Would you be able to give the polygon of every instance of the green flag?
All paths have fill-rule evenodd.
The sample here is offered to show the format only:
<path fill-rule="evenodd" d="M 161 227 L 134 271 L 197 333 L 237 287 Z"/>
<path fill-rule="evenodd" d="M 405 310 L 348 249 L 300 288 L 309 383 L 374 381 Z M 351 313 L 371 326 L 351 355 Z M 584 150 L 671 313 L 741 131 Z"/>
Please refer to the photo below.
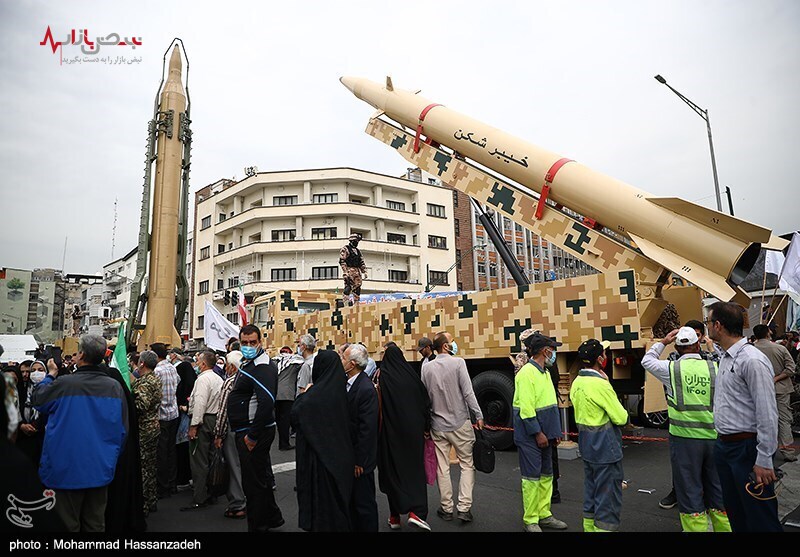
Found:
<path fill-rule="evenodd" d="M 127 360 L 127 355 L 125 337 L 125 323 L 124 321 L 120 323 L 118 331 L 117 343 L 110 363 L 110 367 L 118 370 L 128 389 L 130 392 L 130 371 Z"/>

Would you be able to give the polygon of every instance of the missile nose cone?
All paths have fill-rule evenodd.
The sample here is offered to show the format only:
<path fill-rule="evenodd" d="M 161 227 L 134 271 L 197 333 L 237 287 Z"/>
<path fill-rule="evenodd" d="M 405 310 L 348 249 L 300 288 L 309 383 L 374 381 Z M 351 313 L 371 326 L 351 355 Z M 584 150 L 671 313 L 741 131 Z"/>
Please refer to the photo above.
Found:
<path fill-rule="evenodd" d="M 355 88 L 358 81 L 358 78 L 347 76 L 340 77 L 340 82 L 349 90 L 353 93 L 356 94 Z"/>
<path fill-rule="evenodd" d="M 178 47 L 176 44 L 172 52 L 169 63 L 169 72 L 170 76 L 176 75 L 179 79 L 180 78 L 182 67 L 182 63 Z"/>

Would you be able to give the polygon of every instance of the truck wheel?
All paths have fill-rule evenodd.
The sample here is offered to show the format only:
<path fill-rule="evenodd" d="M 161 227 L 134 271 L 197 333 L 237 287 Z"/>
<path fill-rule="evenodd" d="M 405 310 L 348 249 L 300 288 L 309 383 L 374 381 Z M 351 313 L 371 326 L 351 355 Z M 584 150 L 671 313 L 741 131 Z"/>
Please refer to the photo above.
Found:
<path fill-rule="evenodd" d="M 643 410 L 643 405 L 644 401 L 643 398 L 639 402 L 637 411 L 639 420 L 643 426 L 658 429 L 665 429 L 668 425 L 668 411 L 662 411 L 651 413 L 645 413 Z"/>
<path fill-rule="evenodd" d="M 506 374 L 498 371 L 484 371 L 473 378 L 473 388 L 478 402 L 484 416 L 484 421 L 487 426 L 512 428 L 513 412 L 512 408 L 514 392 L 514 383 L 513 378 Z M 486 429 L 484 433 L 485 438 L 498 450 L 504 450 L 513 447 L 513 431 L 501 431 Z"/>

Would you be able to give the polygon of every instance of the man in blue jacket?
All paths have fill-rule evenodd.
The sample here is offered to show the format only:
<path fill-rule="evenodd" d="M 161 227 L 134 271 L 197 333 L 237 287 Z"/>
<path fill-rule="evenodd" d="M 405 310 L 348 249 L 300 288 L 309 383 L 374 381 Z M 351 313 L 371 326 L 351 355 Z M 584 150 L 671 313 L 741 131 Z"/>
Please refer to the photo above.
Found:
<path fill-rule="evenodd" d="M 85 335 L 80 339 L 76 372 L 58 378 L 58 370 L 54 364 L 32 394 L 32 403 L 40 413 L 48 417 L 39 473 L 42 484 L 56 491 L 56 511 L 70 532 L 105 532 L 105 514 L 107 499 L 107 487 L 113 479 L 117 461 L 128 431 L 128 412 L 125 394 L 120 384 L 105 373 L 100 366 L 107 349 L 105 338 L 97 335 Z"/>

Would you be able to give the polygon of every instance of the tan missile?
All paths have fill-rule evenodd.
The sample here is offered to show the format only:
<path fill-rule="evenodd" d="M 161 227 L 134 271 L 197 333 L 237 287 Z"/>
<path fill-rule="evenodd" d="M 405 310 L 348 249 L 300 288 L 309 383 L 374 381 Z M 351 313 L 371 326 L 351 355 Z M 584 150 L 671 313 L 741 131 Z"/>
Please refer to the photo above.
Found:
<path fill-rule="evenodd" d="M 147 291 L 147 313 L 145 329 L 139 340 L 139 349 L 158 341 L 173 346 L 181 346 L 181 339 L 175 327 L 176 285 L 183 144 L 180 139 L 180 127 L 181 115 L 186 109 L 186 96 L 182 80 L 182 64 L 177 44 L 171 55 L 168 68 L 168 76 L 161 93 L 159 103 L 159 126 L 157 146 L 155 185 L 153 191 L 153 211 L 150 260 Z"/>
<path fill-rule="evenodd" d="M 774 248 L 786 245 L 768 229 L 675 197 L 657 197 L 476 120 L 433 102 L 412 92 L 394 87 L 388 79 L 385 86 L 363 78 L 343 77 L 339 80 L 356 96 L 393 120 L 416 131 L 415 141 L 425 141 L 438 143 L 540 194 L 539 212 L 557 210 L 540 201 L 545 198 L 572 210 L 630 239 L 643 254 L 719 298 L 728 301 L 742 294 L 736 286 L 744 280 L 757 259 L 762 243 Z"/>

